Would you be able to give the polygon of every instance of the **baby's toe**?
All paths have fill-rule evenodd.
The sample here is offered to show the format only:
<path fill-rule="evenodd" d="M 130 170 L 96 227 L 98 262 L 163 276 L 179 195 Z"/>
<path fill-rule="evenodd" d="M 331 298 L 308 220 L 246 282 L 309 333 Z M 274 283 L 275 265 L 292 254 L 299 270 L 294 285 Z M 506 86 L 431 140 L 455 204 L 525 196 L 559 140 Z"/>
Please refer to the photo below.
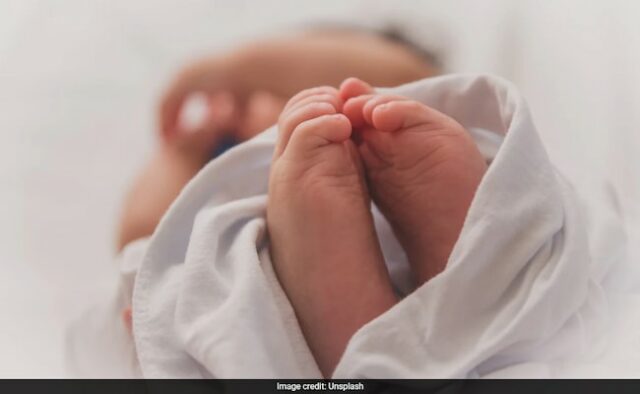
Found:
<path fill-rule="evenodd" d="M 392 101 L 397 101 L 408 100 L 404 97 L 396 95 L 380 95 L 366 94 L 350 98 L 344 103 L 342 112 L 350 119 L 354 128 L 359 128 L 367 124 L 373 125 L 372 118 L 372 111 L 379 105 Z"/>
<path fill-rule="evenodd" d="M 374 90 L 369 84 L 357 78 L 352 77 L 344 80 L 341 84 L 339 90 L 339 94 L 342 99 L 346 101 L 351 98 L 367 94 L 372 94 Z"/>
<path fill-rule="evenodd" d="M 340 112 L 343 106 L 343 101 L 335 94 L 323 93 L 319 93 L 303 98 L 295 103 L 284 109 L 281 114 L 280 119 L 289 117 L 290 116 L 297 111 L 311 104 L 318 103 L 326 103 L 334 107 L 336 112 Z"/>
<path fill-rule="evenodd" d="M 335 114 L 337 111 L 333 105 L 327 102 L 311 102 L 300 108 L 291 112 L 288 116 L 282 116 L 278 123 L 279 131 L 278 141 L 276 147 L 276 158 L 284 152 L 295 129 L 304 122 L 321 116 Z"/>
<path fill-rule="evenodd" d="M 405 99 L 406 100 L 380 100 L 376 102 L 369 101 L 364 109 L 364 116 L 369 119 L 372 125 L 380 131 L 391 132 L 410 129 L 422 126 L 426 126 L 430 129 L 436 128 L 440 129 L 446 127 L 452 126 L 450 118 L 439 112 L 419 102 Z"/>
<path fill-rule="evenodd" d="M 283 110 L 283 113 L 286 113 L 295 106 L 299 105 L 302 101 L 308 99 L 309 97 L 323 95 L 329 95 L 334 97 L 339 98 L 338 90 L 336 88 L 329 86 L 321 86 L 307 89 L 300 92 L 295 95 L 288 101 Z"/>
<path fill-rule="evenodd" d="M 320 147 L 335 143 L 340 143 L 349 139 L 352 130 L 350 122 L 347 117 L 342 114 L 327 114 L 302 122 L 296 127 L 291 136 L 289 143 L 286 148 L 286 152 L 290 152 L 301 159 L 305 159 L 310 152 Z"/>
<path fill-rule="evenodd" d="M 405 97 L 397 95 L 386 95 L 378 95 L 374 96 L 363 105 L 362 111 L 362 115 L 366 122 L 377 128 L 373 120 L 373 113 L 377 108 L 389 103 L 398 102 L 402 102 L 409 101 L 409 99 Z M 380 130 L 383 131 L 388 131 L 386 130 Z"/>
<path fill-rule="evenodd" d="M 372 99 L 373 95 L 367 94 L 351 98 L 345 101 L 342 112 L 344 113 L 351 122 L 351 123 L 354 128 L 358 128 L 363 127 L 366 123 L 363 113 L 363 107 L 368 101 Z"/>

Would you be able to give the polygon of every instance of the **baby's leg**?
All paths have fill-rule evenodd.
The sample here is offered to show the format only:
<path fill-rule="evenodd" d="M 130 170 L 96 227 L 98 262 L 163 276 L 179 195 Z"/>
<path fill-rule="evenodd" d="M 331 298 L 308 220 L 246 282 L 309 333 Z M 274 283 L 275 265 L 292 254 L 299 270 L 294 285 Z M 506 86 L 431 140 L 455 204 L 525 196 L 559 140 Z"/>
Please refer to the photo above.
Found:
<path fill-rule="evenodd" d="M 351 137 L 351 125 L 346 117 L 339 113 L 342 104 L 334 88 L 325 87 L 303 91 L 290 101 L 280 117 L 278 140 L 270 177 L 267 217 L 273 263 L 280 282 L 291 302 L 308 343 L 324 375 L 330 377 L 350 338 L 360 327 L 385 311 L 396 302 L 374 228 L 367 188 L 363 178 L 361 163 Z"/>
<path fill-rule="evenodd" d="M 345 81 L 341 89 L 342 96 L 349 100 L 345 103 L 344 112 L 358 129 L 360 141 L 359 150 L 366 168 L 372 196 L 392 225 L 405 250 L 420 285 L 444 270 L 450 254 L 462 228 L 470 204 L 486 169 L 486 164 L 473 140 L 463 127 L 453 119 L 421 103 L 397 96 L 371 94 L 372 90 L 363 82 L 353 79 Z"/>

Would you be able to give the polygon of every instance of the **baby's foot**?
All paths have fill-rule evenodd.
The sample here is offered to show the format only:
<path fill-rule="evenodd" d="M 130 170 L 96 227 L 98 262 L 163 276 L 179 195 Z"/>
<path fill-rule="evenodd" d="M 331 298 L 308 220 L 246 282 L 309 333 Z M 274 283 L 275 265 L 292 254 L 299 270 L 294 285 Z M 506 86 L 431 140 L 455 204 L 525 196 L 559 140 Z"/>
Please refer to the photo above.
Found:
<path fill-rule="evenodd" d="M 350 138 L 352 129 L 348 118 L 340 113 L 342 103 L 335 88 L 322 87 L 303 91 L 290 100 L 279 118 L 279 134 L 270 176 L 267 218 L 273 263 L 280 282 L 293 306 L 308 343 L 324 375 L 330 376 L 341 356 L 349 339 L 360 327 L 392 306 L 395 300 L 373 225 L 368 194 L 358 153 Z"/>
<path fill-rule="evenodd" d="M 358 79 L 348 79 L 341 85 L 341 97 L 346 100 L 343 111 L 351 121 L 356 132 L 355 137 L 366 171 L 372 197 L 391 224 L 406 252 L 419 285 L 425 282 L 444 270 L 449 256 L 462 228 L 468 209 L 486 168 L 486 164 L 474 141 L 462 126 L 453 119 L 421 103 L 400 96 L 371 94 L 373 89 Z"/>

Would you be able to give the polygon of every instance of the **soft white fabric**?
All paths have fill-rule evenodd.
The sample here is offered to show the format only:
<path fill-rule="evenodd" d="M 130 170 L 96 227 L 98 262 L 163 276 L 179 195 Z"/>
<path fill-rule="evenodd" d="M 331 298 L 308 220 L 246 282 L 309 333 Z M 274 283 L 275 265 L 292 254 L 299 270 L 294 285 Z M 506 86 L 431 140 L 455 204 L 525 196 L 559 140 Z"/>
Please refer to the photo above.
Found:
<path fill-rule="evenodd" d="M 597 216 L 587 218 L 580 199 L 547 158 L 523 100 L 508 82 L 487 76 L 447 76 L 412 83 L 392 90 L 426 103 L 456 118 L 472 133 L 491 165 L 479 188 L 445 272 L 407 296 L 386 313 L 356 332 L 335 372 L 335 377 L 398 377 L 554 376 L 557 365 L 582 365 L 600 354 L 605 337 L 608 306 L 600 285 L 616 258 L 601 259 L 602 253 L 593 253 L 595 242 L 586 229 L 599 227 Z M 321 376 L 300 331 L 290 305 L 275 278 L 269 258 L 264 216 L 269 165 L 276 134 L 273 128 L 213 161 L 188 185 L 161 222 L 139 266 L 133 299 L 135 344 L 144 377 L 264 377 L 313 378 Z M 400 294 L 410 293 L 407 260 L 380 214 L 374 209 L 375 224 L 394 284 Z"/>
<path fill-rule="evenodd" d="M 76 378 L 140 378 L 140 373 L 132 335 L 123 318 L 124 310 L 131 307 L 135 278 L 141 262 L 148 245 L 148 237 L 131 242 L 123 251 L 118 258 L 120 273 L 116 289 L 110 293 L 111 297 L 105 299 L 93 305 L 70 323 L 65 333 L 65 361 L 67 373 Z"/>

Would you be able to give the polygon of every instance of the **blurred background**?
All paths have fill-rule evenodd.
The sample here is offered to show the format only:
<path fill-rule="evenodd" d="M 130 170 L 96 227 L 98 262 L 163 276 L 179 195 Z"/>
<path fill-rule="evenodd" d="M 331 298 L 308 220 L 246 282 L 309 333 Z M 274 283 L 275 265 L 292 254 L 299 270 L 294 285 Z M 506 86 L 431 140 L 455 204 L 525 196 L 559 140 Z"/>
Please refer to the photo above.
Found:
<path fill-rule="evenodd" d="M 619 193 L 626 216 L 637 217 L 640 186 L 640 2 L 567 0 L 541 2 L 502 0 L 415 1 L 329 0 L 315 1 L 115 0 L 0 0 L 0 315 L 0 377 L 64 377 L 63 337 L 65 323 L 113 287 L 117 268 L 113 262 L 115 226 L 123 193 L 156 144 L 156 107 L 160 94 L 174 74 L 190 61 L 256 37 L 316 21 L 365 21 L 371 24 L 391 22 L 405 27 L 411 38 L 441 54 L 447 72 L 483 72 L 497 74 L 514 82 L 528 99 L 538 128 L 554 162 L 578 184 L 607 180 Z"/>

